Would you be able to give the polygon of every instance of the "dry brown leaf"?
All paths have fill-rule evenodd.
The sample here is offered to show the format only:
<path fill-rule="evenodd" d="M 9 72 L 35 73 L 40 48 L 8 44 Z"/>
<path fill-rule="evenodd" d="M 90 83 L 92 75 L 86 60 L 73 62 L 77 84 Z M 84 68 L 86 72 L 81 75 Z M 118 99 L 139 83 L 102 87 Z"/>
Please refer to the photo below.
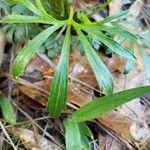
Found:
<path fill-rule="evenodd" d="M 54 143 L 50 141 L 44 137 L 43 137 L 40 135 L 35 135 L 35 133 L 33 131 L 26 129 L 14 127 L 10 128 L 9 127 L 9 131 L 13 134 L 18 137 L 22 140 L 23 144 L 27 149 L 34 150 L 62 150 L 62 148 Z M 38 143 L 35 137 L 38 136 L 39 140 L 40 143 Z"/>

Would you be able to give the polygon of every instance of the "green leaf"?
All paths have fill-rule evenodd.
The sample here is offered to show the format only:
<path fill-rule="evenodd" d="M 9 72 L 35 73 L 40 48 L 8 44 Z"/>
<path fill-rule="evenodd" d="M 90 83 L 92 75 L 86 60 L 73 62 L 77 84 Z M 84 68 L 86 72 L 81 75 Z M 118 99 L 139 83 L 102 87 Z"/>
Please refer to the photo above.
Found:
<path fill-rule="evenodd" d="M 74 121 L 81 122 L 93 119 L 101 116 L 106 114 L 106 113 L 110 112 L 114 109 L 132 100 L 145 94 L 150 93 L 150 86 L 145 86 L 143 87 L 142 87 L 130 89 L 117 93 L 111 95 L 96 99 L 93 101 L 85 105 L 74 113 L 72 116 L 72 118 Z"/>
<path fill-rule="evenodd" d="M 120 12 L 114 15 L 112 15 L 108 17 L 107 17 L 100 21 L 95 24 L 97 24 L 101 25 L 102 24 L 110 22 L 115 21 L 122 18 L 122 17 L 126 17 L 128 15 L 128 11 L 124 11 Z"/>
<path fill-rule="evenodd" d="M 37 16 L 33 16 L 23 15 L 19 15 L 15 14 L 13 15 L 9 15 L 5 17 L 0 21 L 3 23 L 37 23 L 50 24 L 54 24 L 54 20 L 50 20 L 50 19 Z"/>
<path fill-rule="evenodd" d="M 84 35 L 80 30 L 77 30 L 77 33 L 82 44 L 84 48 L 85 52 L 85 53 L 90 64 L 96 77 L 98 83 L 100 87 L 102 87 L 104 92 L 105 92 L 106 95 L 110 95 L 113 91 L 113 84 L 112 77 L 109 71 L 105 65 L 103 63 L 100 58 L 90 44 Z"/>
<path fill-rule="evenodd" d="M 124 70 L 123 74 L 128 74 L 133 68 L 135 64 L 135 62 L 131 60 L 127 60 Z"/>
<path fill-rule="evenodd" d="M 15 29 L 13 26 L 12 29 L 11 27 L 9 31 L 7 31 L 6 36 L 6 40 L 11 43 L 13 43 L 14 38 L 13 40 Z"/>
<path fill-rule="evenodd" d="M 56 21 L 52 16 L 47 13 L 43 6 L 41 2 L 41 0 L 35 0 L 40 12 L 43 16 L 47 16 L 47 17 Z"/>
<path fill-rule="evenodd" d="M 29 0 L 21 0 L 21 4 L 22 3 L 30 10 L 34 13 L 39 16 L 44 16 L 40 13 L 42 12 Z"/>
<path fill-rule="evenodd" d="M 67 119 L 67 121 L 66 119 L 64 123 L 65 127 L 65 132 L 66 148 L 68 150 L 82 150 L 81 145 L 82 147 L 81 141 L 81 137 L 78 125 L 79 124 L 74 121 L 69 119 Z"/>
<path fill-rule="evenodd" d="M 147 77 L 147 78 L 150 82 L 150 58 L 142 46 L 141 47 L 141 55 L 143 59 L 145 69 Z"/>
<path fill-rule="evenodd" d="M 2 113 L 4 117 L 6 122 L 11 124 L 15 124 L 16 122 L 16 118 L 14 113 L 13 108 L 11 104 L 9 99 L 4 95 L 0 92 L 0 104 L 2 111 Z"/>
<path fill-rule="evenodd" d="M 133 68 L 135 64 L 135 62 L 129 59 L 128 59 L 125 66 L 124 71 L 123 73 L 126 74 L 130 72 Z M 130 48 L 129 49 L 132 54 L 134 54 L 134 43 L 130 41 Z"/>
<path fill-rule="evenodd" d="M 92 149 L 87 137 L 83 135 L 81 135 L 82 149 L 83 150 L 92 150 Z"/>
<path fill-rule="evenodd" d="M 127 59 L 129 59 L 133 61 L 135 61 L 135 57 L 126 49 L 123 47 L 118 43 L 113 40 L 105 35 L 101 32 L 96 30 L 84 29 L 87 33 L 91 34 L 93 37 L 94 38 L 98 40 L 104 44 L 114 52 L 119 55 Z"/>
<path fill-rule="evenodd" d="M 70 41 L 70 26 L 68 26 L 67 29 L 62 48 L 60 60 L 56 69 L 55 72 L 51 87 L 50 92 L 49 98 L 48 99 L 48 103 L 47 110 L 53 118 L 54 118 L 58 117 L 63 110 L 65 110 L 66 106 L 67 97 L 68 87 L 68 67 L 69 59 Z"/>
<path fill-rule="evenodd" d="M 87 136 L 92 137 L 92 133 L 90 129 L 86 124 L 85 122 L 79 122 L 78 124 L 81 134 L 83 134 Z"/>
<path fill-rule="evenodd" d="M 63 25 L 61 24 L 57 25 L 55 25 L 45 30 L 41 33 L 38 35 L 26 45 L 25 46 L 19 53 L 15 59 L 13 63 L 12 72 L 13 76 L 16 78 L 17 78 L 21 75 L 23 74 L 24 70 L 31 59 L 35 54 L 38 49 L 46 40 L 49 36 L 59 28 Z"/>
<path fill-rule="evenodd" d="M 101 25 L 100 24 L 99 29 L 103 31 L 107 31 L 108 32 L 116 35 L 117 34 L 122 36 L 135 42 L 138 40 L 137 36 L 120 27 L 119 25 L 115 24 L 109 26 L 107 25 Z"/>

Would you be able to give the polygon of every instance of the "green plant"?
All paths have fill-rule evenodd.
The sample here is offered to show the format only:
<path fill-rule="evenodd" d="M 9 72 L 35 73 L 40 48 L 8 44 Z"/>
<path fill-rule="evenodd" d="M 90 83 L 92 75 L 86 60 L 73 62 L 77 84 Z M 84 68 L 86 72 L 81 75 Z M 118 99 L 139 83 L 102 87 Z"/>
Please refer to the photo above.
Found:
<path fill-rule="evenodd" d="M 79 109 L 75 112 L 68 118 L 64 121 L 64 124 L 66 132 L 65 134 L 66 136 L 66 146 L 67 150 L 80 150 L 82 149 L 84 144 L 82 143 L 83 139 L 82 139 L 84 135 L 87 140 L 86 136 L 91 137 L 92 135 L 89 128 L 88 127 L 84 122 L 84 121 L 88 121 L 104 115 L 109 112 L 121 105 L 131 100 L 150 92 L 150 86 L 144 86 L 146 87 L 142 87 L 131 89 L 129 89 L 124 91 L 100 98 L 97 99 L 85 105 L 81 108 Z M 88 143 L 86 143 L 86 144 L 88 148 Z M 82 128 L 81 126 L 82 124 Z"/>
<path fill-rule="evenodd" d="M 95 40 L 106 45 L 112 52 L 120 55 L 124 57 L 130 61 L 135 61 L 135 58 L 132 53 L 113 40 L 113 39 L 103 34 L 103 31 L 113 34 L 118 34 L 123 37 L 128 38 L 132 41 L 136 42 L 137 40 L 136 36 L 130 33 L 126 30 L 120 27 L 117 20 L 124 17 L 128 14 L 127 10 L 116 15 L 110 16 L 100 21 L 91 22 L 83 10 L 74 11 L 73 7 L 69 4 L 67 0 L 59 1 L 58 0 L 54 1 L 44 0 L 46 1 L 34 0 L 35 1 L 27 0 L 16 0 L 17 4 L 26 6 L 31 12 L 25 13 L 23 15 L 17 14 L 12 14 L 5 17 L 1 20 L 2 23 L 17 24 L 22 24 L 37 23 L 44 24 L 47 28 L 39 34 L 34 38 L 20 51 L 15 59 L 13 64 L 12 71 L 13 76 L 17 79 L 24 71 L 27 65 L 38 49 L 45 43 L 47 39 L 55 33 L 61 31 L 61 28 L 66 28 L 66 31 L 62 48 L 60 60 L 57 67 L 55 71 L 54 78 L 51 87 L 50 94 L 48 102 L 47 109 L 51 116 L 55 118 L 59 116 L 61 112 L 65 110 L 66 106 L 67 95 L 68 85 L 68 63 L 71 39 L 71 30 L 73 30 L 77 33 L 77 37 L 80 41 L 84 49 L 84 52 L 95 75 L 99 86 L 101 87 L 106 95 L 112 94 L 113 90 L 113 81 L 110 73 L 107 68 L 103 63 L 95 51 L 92 44 L 92 40 Z M 56 7 L 60 7 L 59 9 Z M 59 12 L 56 10 L 60 10 Z"/>
<path fill-rule="evenodd" d="M 98 83 L 102 88 L 104 92 L 107 96 L 97 99 L 87 104 L 68 117 L 64 122 L 66 137 L 66 146 L 67 150 L 77 150 L 84 149 L 91 150 L 87 136 L 92 138 L 92 134 L 85 122 L 86 121 L 102 116 L 123 104 L 133 99 L 150 92 L 150 86 L 142 87 L 128 90 L 113 94 L 113 81 L 110 73 L 100 58 L 95 51 L 102 43 L 108 47 L 108 51 L 118 54 L 127 59 L 128 63 L 125 69 L 125 73 L 129 72 L 135 60 L 133 53 L 132 48 L 126 49 L 107 35 L 102 32 L 104 31 L 112 35 L 119 35 L 124 41 L 127 37 L 131 41 L 131 45 L 137 41 L 137 37 L 121 27 L 118 20 L 127 16 L 128 12 L 122 12 L 116 15 L 110 16 L 100 21 L 91 22 L 88 15 L 82 10 L 75 11 L 71 5 L 65 0 L 60 1 L 58 0 L 46 0 L 42 1 L 38 0 L 15 0 L 14 13 L 5 17 L 0 22 L 4 24 L 8 23 L 16 26 L 27 26 L 28 30 L 30 29 L 29 23 L 38 29 L 39 34 L 35 33 L 36 36 L 32 35 L 29 39 L 32 39 L 18 54 L 14 61 L 12 71 L 13 76 L 17 79 L 21 75 L 22 75 L 27 65 L 31 59 L 39 49 L 44 53 L 45 49 L 50 50 L 50 57 L 54 57 L 53 48 L 55 48 L 55 42 L 59 43 L 59 53 L 61 50 L 61 56 L 55 72 L 53 81 L 51 87 L 50 94 L 47 106 L 47 110 L 52 118 L 57 118 L 66 107 L 68 84 L 68 68 L 69 64 L 68 62 L 71 42 L 71 38 L 75 38 L 76 44 L 82 43 L 81 54 L 85 54 L 96 77 Z M 15 123 L 15 117 L 12 122 L 11 119 L 12 109 L 8 103 L 10 108 L 8 112 L 2 107 L 7 122 L 11 123 Z M 12 38 L 14 34 L 14 31 L 10 34 L 11 25 L 6 30 L 10 35 L 10 42 L 13 42 Z M 7 102 L 4 95 L 0 96 L 1 106 Z M 112 0 L 108 0 L 106 4 L 98 7 L 98 10 L 104 8 L 107 3 L 111 1 Z M 66 29 L 65 34 L 60 36 L 62 29 Z M 39 23 L 44 25 L 39 29 L 36 25 Z M 75 31 L 77 35 L 72 35 L 70 31 Z M 18 8 L 24 7 L 23 11 Z M 63 48 L 60 50 L 61 43 Z M 20 36 L 24 38 L 24 34 Z M 26 8 L 30 10 L 29 12 Z M 15 28 L 11 30 L 16 30 Z"/>
<path fill-rule="evenodd" d="M 5 122 L 12 124 L 15 124 L 16 122 L 16 118 L 14 113 L 13 108 L 9 99 L 10 98 L 8 98 L 3 94 L 2 94 L 0 90 L 0 107 L 2 111 L 3 117 L 4 115 Z"/>

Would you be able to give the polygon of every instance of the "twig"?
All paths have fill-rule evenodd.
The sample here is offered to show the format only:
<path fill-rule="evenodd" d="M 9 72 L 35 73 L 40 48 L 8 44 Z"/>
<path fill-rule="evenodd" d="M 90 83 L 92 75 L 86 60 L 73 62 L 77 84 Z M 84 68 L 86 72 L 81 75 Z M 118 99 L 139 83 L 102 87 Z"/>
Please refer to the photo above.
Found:
<path fill-rule="evenodd" d="M 10 137 L 4 126 L 0 120 L 0 126 L 8 140 L 9 140 L 14 150 L 17 150 L 16 146 L 15 146 Z"/>
<path fill-rule="evenodd" d="M 44 132 L 44 129 L 35 122 L 27 113 L 20 108 L 18 107 L 16 103 L 12 102 L 13 105 L 23 114 L 33 123 L 43 132 Z M 60 146 L 62 145 L 53 137 L 47 132 L 45 133 L 47 137 L 48 137 L 55 143 Z"/>

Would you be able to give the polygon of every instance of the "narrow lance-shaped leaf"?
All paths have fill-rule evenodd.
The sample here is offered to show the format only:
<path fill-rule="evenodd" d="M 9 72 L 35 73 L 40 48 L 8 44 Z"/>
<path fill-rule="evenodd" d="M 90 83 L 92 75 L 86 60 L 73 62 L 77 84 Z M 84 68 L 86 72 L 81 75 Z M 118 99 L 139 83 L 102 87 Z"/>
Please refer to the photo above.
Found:
<path fill-rule="evenodd" d="M 82 150 L 92 150 L 92 148 L 88 139 L 86 136 L 81 134 L 81 140 L 82 146 Z"/>
<path fill-rule="evenodd" d="M 102 87 L 106 95 L 110 95 L 113 91 L 113 84 L 112 77 L 109 71 L 105 65 L 103 63 L 100 58 L 90 44 L 84 35 L 80 30 L 77 30 L 78 35 L 81 42 L 84 48 L 85 52 L 85 53 L 90 64 L 96 77 L 98 83 L 100 87 Z"/>
<path fill-rule="evenodd" d="M 92 133 L 90 129 L 86 124 L 85 122 L 79 122 L 78 124 L 81 134 L 86 135 L 84 136 L 92 137 Z"/>
<path fill-rule="evenodd" d="M 37 23 L 50 24 L 54 24 L 53 20 L 50 20 L 50 19 L 37 16 L 33 16 L 23 15 L 12 14 L 14 15 L 9 15 L 3 18 L 0 22 L 5 23 Z"/>
<path fill-rule="evenodd" d="M 114 52 L 119 55 L 127 59 L 129 59 L 133 61 L 135 61 L 135 58 L 132 53 L 131 53 L 126 49 L 123 47 L 118 43 L 105 35 L 101 32 L 99 31 L 87 29 L 84 29 L 86 32 L 90 34 L 96 39 L 104 44 Z"/>
<path fill-rule="evenodd" d="M 71 118 L 78 122 L 81 122 L 93 119 L 101 116 L 104 115 L 109 112 L 123 104 L 127 103 L 128 102 L 145 94 L 150 93 L 150 86 L 146 86 L 142 87 L 130 89 L 117 93 L 111 95 L 96 99 L 93 101 L 85 105 L 74 113 Z"/>
<path fill-rule="evenodd" d="M 123 11 L 121 12 L 120 12 L 114 15 L 112 15 L 108 17 L 107 17 L 100 21 L 95 24 L 97 24 L 101 25 L 102 24 L 116 20 L 121 19 L 119 18 L 126 17 L 128 15 L 128 11 Z"/>
<path fill-rule="evenodd" d="M 117 34 L 122 36 L 135 42 L 138 40 L 137 36 L 120 27 L 118 24 L 118 26 L 113 24 L 114 25 L 107 26 L 109 25 L 100 25 L 98 28 L 103 31 L 106 31 L 113 34 Z"/>
<path fill-rule="evenodd" d="M 75 122 L 75 121 L 68 119 L 67 120 L 66 119 L 64 123 L 65 127 L 65 133 L 66 149 L 69 150 L 82 150 L 81 145 L 82 147 L 81 138 L 80 132 L 79 130 L 78 123 Z"/>
<path fill-rule="evenodd" d="M 38 35 L 26 45 L 25 46 L 19 53 L 15 59 L 13 64 L 12 71 L 14 77 L 17 78 L 24 72 L 24 70 L 31 59 L 35 54 L 38 49 L 46 40 L 52 33 L 62 26 L 63 25 L 57 25 L 50 27 Z"/>
<path fill-rule="evenodd" d="M 5 119 L 5 121 L 11 124 L 15 124 L 16 122 L 16 118 L 13 110 L 13 106 L 11 104 L 9 99 L 4 95 L 0 92 L 0 106 L 2 110 L 2 113 Z"/>
<path fill-rule="evenodd" d="M 51 87 L 50 94 L 48 99 L 48 103 L 47 110 L 53 118 L 55 118 L 59 116 L 62 111 L 66 108 L 67 95 L 68 89 L 68 63 L 69 59 L 70 41 L 70 26 L 68 26 L 67 29 L 62 48 L 60 60 L 56 69 L 55 72 Z"/>

